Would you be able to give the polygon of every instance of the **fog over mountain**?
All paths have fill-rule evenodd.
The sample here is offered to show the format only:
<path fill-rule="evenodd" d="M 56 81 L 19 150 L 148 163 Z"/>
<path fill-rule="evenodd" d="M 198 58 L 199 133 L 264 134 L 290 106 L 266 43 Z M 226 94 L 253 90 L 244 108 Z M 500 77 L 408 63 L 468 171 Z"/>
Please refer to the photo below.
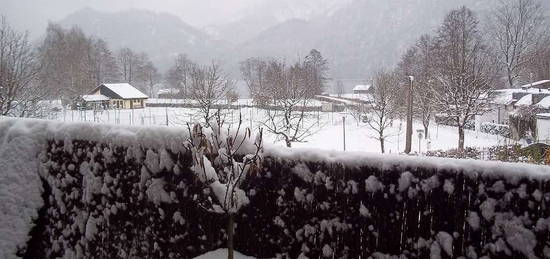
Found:
<path fill-rule="evenodd" d="M 2 12 L 16 28 L 30 30 L 32 36 L 38 40 L 43 34 L 48 21 L 56 22 L 66 27 L 77 25 L 87 33 L 105 39 L 114 48 L 127 47 L 148 53 L 161 71 L 165 71 L 172 62 L 172 57 L 179 53 L 184 53 L 202 63 L 219 60 L 233 73 L 237 74 L 239 61 L 252 56 L 273 56 L 292 61 L 302 58 L 313 48 L 318 49 L 330 62 L 332 78 L 368 78 L 372 71 L 380 67 L 389 67 L 395 64 L 405 49 L 422 34 L 432 32 L 441 22 L 447 11 L 464 4 L 480 13 L 486 12 L 492 0 L 385 0 L 313 0 L 295 1 L 291 0 L 275 1 L 263 0 L 195 1 L 167 0 L 163 1 L 127 0 L 97 0 L 92 3 L 84 0 L 0 0 Z M 550 7 L 549 1 L 542 1 Z"/>
<path fill-rule="evenodd" d="M 178 53 L 185 53 L 194 60 L 205 61 L 218 57 L 222 54 L 222 49 L 226 48 L 226 44 L 213 38 L 208 34 L 184 22 L 177 16 L 167 13 L 158 13 L 137 9 L 133 9 L 111 13 L 98 11 L 90 8 L 84 8 L 68 16 L 59 22 L 62 26 L 69 28 L 76 25 L 86 33 L 106 40 L 113 49 L 128 47 L 134 50 L 147 53 L 161 70 L 166 70 Z"/>

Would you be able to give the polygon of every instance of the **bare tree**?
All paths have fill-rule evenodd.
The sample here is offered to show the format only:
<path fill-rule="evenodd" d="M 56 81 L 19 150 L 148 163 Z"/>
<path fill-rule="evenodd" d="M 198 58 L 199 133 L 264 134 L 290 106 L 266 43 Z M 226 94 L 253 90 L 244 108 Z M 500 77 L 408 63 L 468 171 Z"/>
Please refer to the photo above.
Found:
<path fill-rule="evenodd" d="M 342 81 L 338 80 L 336 83 L 336 90 L 339 98 L 340 97 L 344 94 L 344 85 Z"/>
<path fill-rule="evenodd" d="M 139 55 L 132 50 L 128 48 L 123 48 L 118 51 L 117 56 L 118 63 L 121 71 L 122 81 L 132 84 L 137 78 L 138 70 L 140 65 L 139 60 Z"/>
<path fill-rule="evenodd" d="M 225 101 L 228 93 L 233 88 L 233 83 L 223 71 L 219 65 L 213 62 L 210 66 L 194 66 L 190 71 L 190 82 L 188 82 L 189 96 L 198 103 L 201 116 L 207 126 L 209 126 L 211 119 L 214 114 L 213 111 L 215 110 L 216 106 L 222 104 L 222 101 Z"/>
<path fill-rule="evenodd" d="M 68 91 L 71 98 L 84 94 L 95 87 L 95 84 L 93 70 L 93 63 L 91 59 L 93 47 L 92 46 L 93 42 L 91 38 L 88 38 L 80 28 L 75 26 L 68 31 L 66 35 L 66 41 L 68 44 L 68 48 L 64 50 L 66 54 L 65 61 L 69 64 L 68 68 L 70 72 L 68 80 L 70 84 Z"/>
<path fill-rule="evenodd" d="M 489 91 L 493 88 L 492 84 L 496 73 L 495 61 L 488 53 L 478 29 L 478 20 L 472 11 L 465 7 L 452 11 L 448 14 L 438 32 L 436 54 L 436 72 L 437 84 L 433 84 L 434 103 L 437 109 L 455 122 L 458 128 L 458 150 L 464 150 L 465 125 L 474 117 L 485 112 L 487 105 L 486 99 Z"/>
<path fill-rule="evenodd" d="M 106 78 L 111 72 L 116 71 L 116 67 L 108 57 L 110 53 L 104 42 L 100 40 L 96 41 L 86 36 L 79 27 L 74 27 L 69 30 L 65 30 L 58 25 L 54 24 L 50 24 L 47 29 L 47 34 L 39 49 L 39 57 L 41 66 L 40 79 L 40 84 L 50 92 L 50 98 L 60 98 L 65 101 L 72 101 L 76 97 L 86 93 L 95 87 L 97 83 Z"/>
<path fill-rule="evenodd" d="M 92 56 L 93 70 L 94 68 L 95 86 L 99 85 L 103 83 L 114 83 L 120 81 L 120 73 L 116 59 L 105 41 L 101 39 L 96 39 L 93 44 Z"/>
<path fill-rule="evenodd" d="M 60 96 L 62 100 L 70 101 L 94 86 L 94 79 L 92 65 L 90 58 L 91 48 L 91 42 L 78 27 L 74 27 L 68 31 L 64 30 L 58 25 L 50 24 L 47 31 L 47 36 L 40 48 L 42 69 L 41 72 L 41 84 L 50 89 L 54 96 Z"/>
<path fill-rule="evenodd" d="M 0 115 L 5 116 L 12 116 L 31 117 L 40 109 L 39 102 L 44 95 L 43 89 L 40 89 L 36 81 L 39 70 L 39 66 L 34 52 L 29 42 L 27 33 L 21 33 L 14 31 L 3 16 L 0 19 Z"/>
<path fill-rule="evenodd" d="M 550 78 L 550 31 L 545 34 L 539 42 L 535 48 L 535 50 L 531 56 L 531 60 L 528 65 L 527 72 L 530 78 L 532 77 L 532 80 L 545 80 Z"/>
<path fill-rule="evenodd" d="M 47 29 L 45 38 L 38 49 L 39 58 L 41 66 L 39 81 L 42 86 L 48 89 L 50 98 L 54 97 L 63 99 L 63 95 L 67 95 L 67 91 L 64 89 L 69 89 L 70 85 L 67 78 L 70 78 L 68 66 L 70 65 L 68 61 L 66 61 L 66 50 L 69 44 L 66 40 L 66 32 L 60 25 L 49 23 Z"/>
<path fill-rule="evenodd" d="M 250 95 L 256 104 L 264 105 L 269 102 L 271 98 L 269 89 L 267 89 L 267 78 L 266 74 L 270 60 L 258 58 L 250 58 L 240 63 L 240 68 L 241 74 L 243 79 L 247 85 Z"/>
<path fill-rule="evenodd" d="M 526 75 L 526 68 L 531 59 L 536 46 L 540 41 L 543 34 L 544 24 L 544 14 L 540 3 L 534 0 L 499 0 L 499 5 L 491 14 L 488 32 L 495 44 L 500 61 L 500 65 L 504 66 L 509 87 L 514 87 L 519 82 L 529 79 L 529 75 Z"/>
<path fill-rule="evenodd" d="M 409 76 L 414 76 L 414 89 L 413 93 L 414 97 L 413 107 L 414 117 L 420 120 L 423 124 L 426 137 L 429 137 L 429 125 L 434 113 L 434 108 L 432 86 L 435 82 L 434 53 L 434 39 L 428 35 L 422 35 L 414 46 L 410 48 L 402 58 L 398 69 L 401 74 L 401 78 L 405 79 Z"/>
<path fill-rule="evenodd" d="M 377 133 L 374 137 L 380 142 L 381 153 L 385 153 L 385 140 L 389 135 L 387 129 L 391 127 L 395 118 L 396 118 L 400 109 L 399 101 L 400 93 L 399 89 L 401 81 L 397 73 L 390 72 L 378 72 L 375 76 L 372 95 L 370 94 L 367 106 L 364 110 L 366 119 L 366 124 Z"/>
<path fill-rule="evenodd" d="M 150 95 L 148 96 L 153 96 L 154 94 L 154 87 L 159 81 L 161 76 L 160 75 L 157 69 L 152 62 L 147 59 L 146 58 L 146 63 L 141 66 L 139 70 L 139 78 L 143 85 L 143 89 Z"/>
<path fill-rule="evenodd" d="M 190 77 L 191 69 L 197 65 L 189 59 L 186 55 L 180 53 L 175 59 L 174 63 L 166 73 L 165 78 L 171 88 L 178 89 L 180 97 L 186 97 L 187 95 L 188 89 L 186 89 Z"/>
<path fill-rule="evenodd" d="M 418 68 L 415 79 L 415 84 L 416 88 L 414 92 L 414 105 L 417 115 L 416 117 L 420 119 L 423 124 L 426 138 L 429 138 L 429 125 L 435 110 L 433 99 L 433 93 L 431 90 L 435 81 L 435 71 L 433 54 L 434 56 L 434 39 L 428 35 L 422 35 L 416 45 L 418 50 L 417 55 L 419 68 Z"/>
<path fill-rule="evenodd" d="M 307 107 L 309 103 L 310 92 L 307 88 L 307 73 L 299 62 L 288 68 L 284 63 L 273 60 L 269 64 L 266 73 L 267 81 L 267 88 L 272 96 L 269 103 L 269 107 L 266 110 L 266 117 L 262 124 L 267 131 L 277 136 L 277 140 L 283 140 L 287 147 L 291 147 L 293 142 L 304 142 L 306 138 L 312 135 L 315 123 L 307 120 L 308 116 Z"/>

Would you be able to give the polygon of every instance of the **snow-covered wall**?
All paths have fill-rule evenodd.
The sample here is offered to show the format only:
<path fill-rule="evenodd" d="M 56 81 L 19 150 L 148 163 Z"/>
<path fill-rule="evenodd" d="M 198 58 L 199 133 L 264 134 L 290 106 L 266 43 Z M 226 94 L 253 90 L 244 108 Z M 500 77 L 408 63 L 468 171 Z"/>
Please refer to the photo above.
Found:
<path fill-rule="evenodd" d="M 281 253 L 293 258 L 303 255 L 313 258 L 324 257 L 367 257 L 377 253 L 406 254 L 409 258 L 475 256 L 544 258 L 550 254 L 550 168 L 541 166 L 463 160 L 423 158 L 282 148 L 266 146 L 264 172 L 248 177 L 243 187 L 250 199 L 250 204 L 237 215 L 236 249 L 248 255 L 269 258 Z M 16 253 L 38 257 L 62 257 L 70 258 L 93 257 L 187 258 L 224 246 L 224 218 L 206 211 L 195 202 L 209 197 L 190 170 L 190 157 L 183 146 L 188 134 L 185 128 L 151 128 L 90 124 L 69 124 L 37 120 L 0 119 L 0 249 L 2 258 L 14 258 Z M 37 218 L 44 231 L 34 231 L 31 241 L 25 249 L 33 223 Z M 48 187 L 42 200 L 42 180 Z M 36 213 L 43 205 L 46 209 Z"/>

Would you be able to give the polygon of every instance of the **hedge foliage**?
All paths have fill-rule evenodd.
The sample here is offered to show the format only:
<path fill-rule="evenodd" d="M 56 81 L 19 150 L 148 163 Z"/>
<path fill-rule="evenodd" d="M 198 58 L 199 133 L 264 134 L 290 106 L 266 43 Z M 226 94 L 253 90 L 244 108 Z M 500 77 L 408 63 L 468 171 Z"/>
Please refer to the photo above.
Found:
<path fill-rule="evenodd" d="M 456 170 L 447 170 L 428 167 L 412 168 L 398 164 L 381 169 L 373 166 L 355 166 L 323 161 L 303 161 L 266 157 L 262 173 L 248 176 L 242 187 L 250 197 L 250 204 L 241 210 L 236 219 L 235 249 L 245 254 L 262 258 L 279 256 L 289 258 L 304 256 L 311 258 L 365 258 L 383 254 L 404 255 L 408 258 L 426 258 L 431 255 L 446 258 L 466 257 L 475 258 L 487 255 L 493 258 L 543 258 L 550 254 L 550 181 L 524 178 L 506 178 Z M 41 156 L 43 180 L 46 186 L 45 207 L 41 210 L 26 251 L 27 258 L 189 258 L 225 246 L 225 220 L 222 215 L 210 213 L 199 206 L 197 200 L 209 198 L 208 190 L 201 188 L 190 168 L 190 154 L 132 146 L 126 147 L 76 140 L 71 143 L 51 141 Z M 151 167 L 159 166 L 157 174 Z"/>

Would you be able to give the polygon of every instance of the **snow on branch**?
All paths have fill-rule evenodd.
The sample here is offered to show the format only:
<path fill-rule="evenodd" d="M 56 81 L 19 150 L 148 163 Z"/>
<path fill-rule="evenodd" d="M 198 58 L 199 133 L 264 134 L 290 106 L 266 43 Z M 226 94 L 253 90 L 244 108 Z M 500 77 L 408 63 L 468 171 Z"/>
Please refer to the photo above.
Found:
<path fill-rule="evenodd" d="M 240 119 L 236 130 L 233 133 L 229 128 L 225 131 L 223 126 L 224 122 L 218 112 L 215 123 L 211 123 L 210 132 L 206 132 L 200 124 L 196 124 L 192 126 L 188 125 L 188 129 L 190 137 L 186 144 L 187 149 L 191 151 L 193 160 L 192 170 L 204 185 L 209 187 L 213 193 L 216 200 L 215 202 L 210 199 L 201 206 L 207 209 L 219 213 L 234 214 L 243 206 L 247 205 L 249 202 L 248 198 L 243 190 L 239 188 L 242 183 L 248 174 L 256 173 L 261 169 L 263 148 L 262 139 L 262 130 L 260 130 L 253 144 L 255 150 L 252 154 L 239 155 L 240 148 L 251 138 L 251 131 L 246 127 L 242 133 L 242 118 Z"/>

